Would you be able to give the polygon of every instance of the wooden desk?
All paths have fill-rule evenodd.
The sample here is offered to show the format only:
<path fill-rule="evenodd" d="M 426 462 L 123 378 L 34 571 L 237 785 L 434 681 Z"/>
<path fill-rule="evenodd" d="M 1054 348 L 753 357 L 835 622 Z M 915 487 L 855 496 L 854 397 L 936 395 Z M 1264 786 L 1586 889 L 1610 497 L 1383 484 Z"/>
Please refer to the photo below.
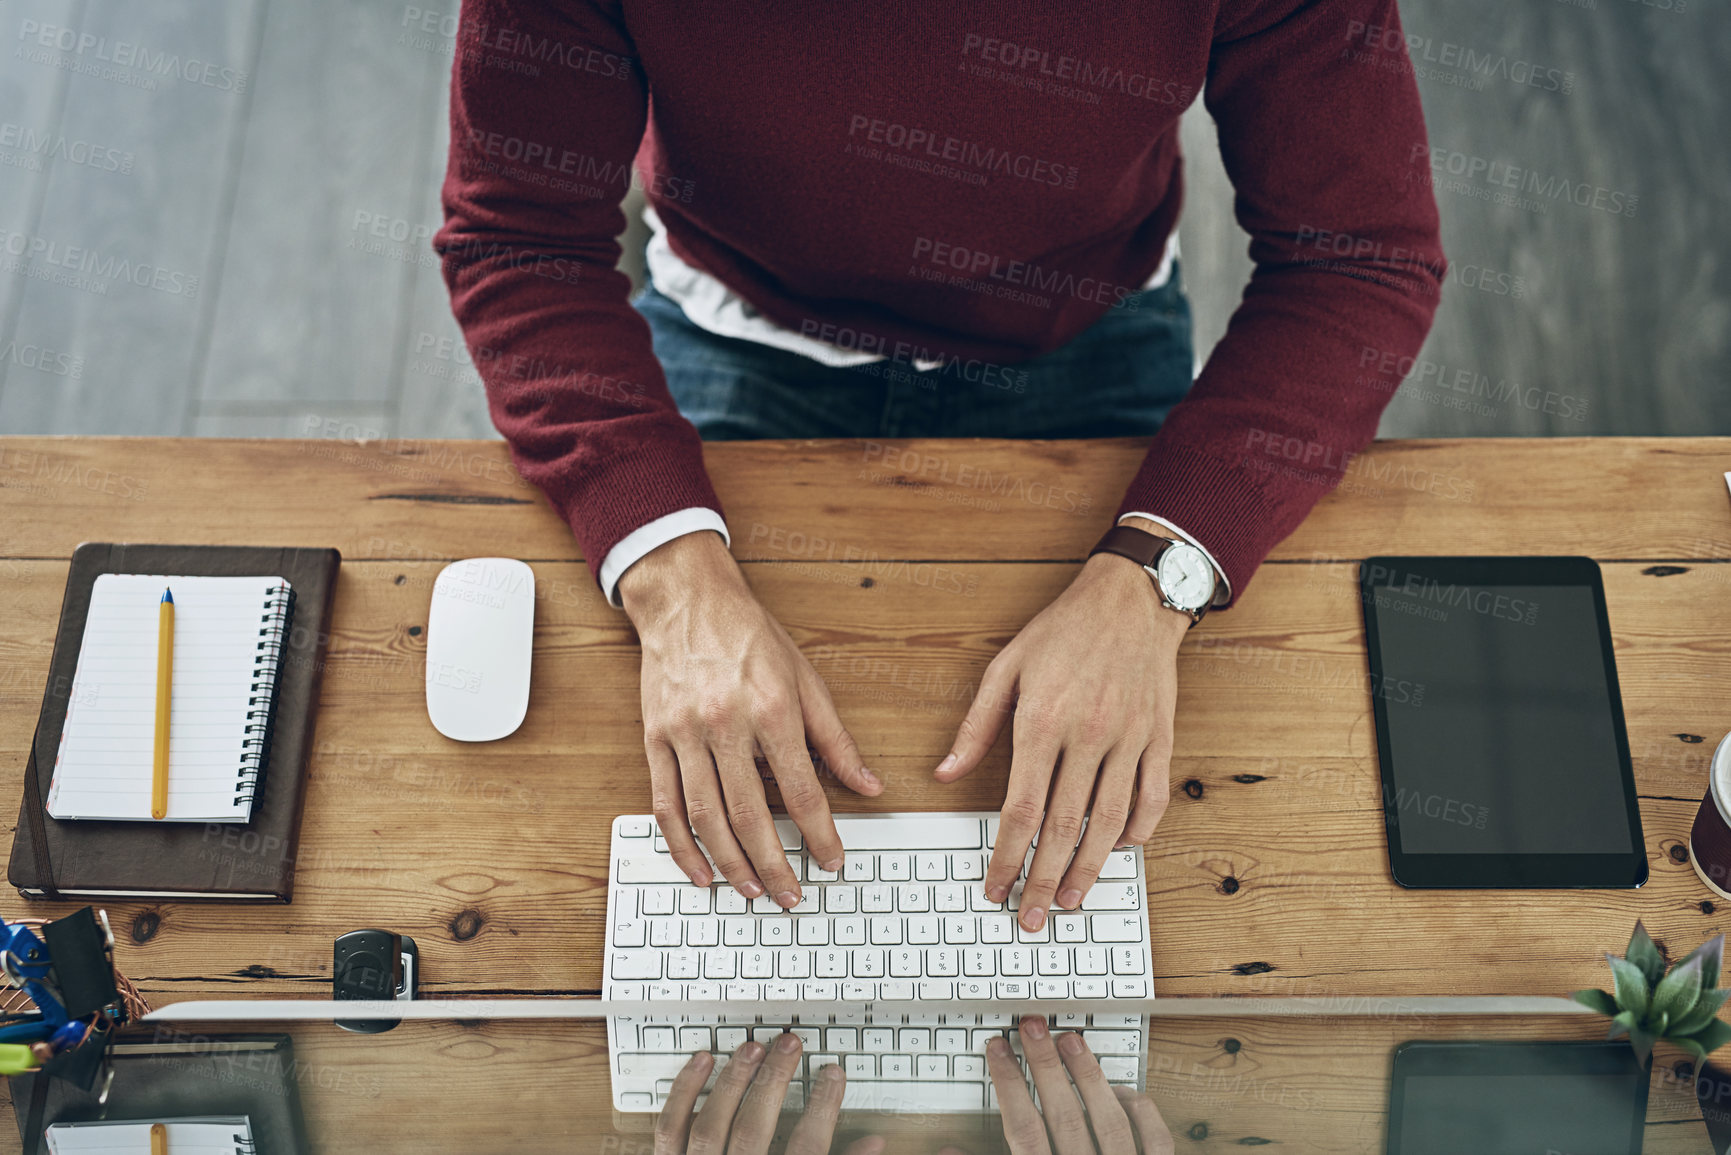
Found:
<path fill-rule="evenodd" d="M 1209 617 L 1183 648 L 1172 807 L 1147 853 L 1159 995 L 1557 994 L 1606 981 L 1603 951 L 1620 950 L 1638 916 L 1674 954 L 1731 925 L 1687 863 L 1686 839 L 1714 742 L 1731 727 L 1731 508 L 1721 473 L 1731 467 L 1731 439 L 1485 440 L 1378 444 L 1263 569 L 1236 609 Z M 110 904 L 122 967 L 158 1005 L 188 998 L 308 995 L 327 992 L 332 938 L 356 926 L 390 926 L 420 941 L 426 990 L 440 994 L 595 994 L 599 984 L 608 828 L 613 814 L 648 811 L 633 636 L 625 617 L 603 604 L 566 529 L 510 468 L 498 443 L 0 439 L 0 798 L 11 823 L 72 547 L 83 540 L 332 545 L 344 553 L 293 905 Z M 870 803 L 832 789 L 837 809 L 993 808 L 1002 800 L 1007 742 L 966 782 L 941 790 L 928 781 L 990 657 L 1071 578 L 1141 457 L 1141 442 L 722 443 L 706 450 L 750 582 L 823 674 L 887 792 Z M 1587 553 L 1603 563 L 1653 878 L 1640 892 L 1408 892 L 1389 880 L 1353 562 L 1372 553 Z M 431 582 L 444 560 L 491 553 L 531 561 L 539 593 L 533 701 L 524 729 L 503 743 L 464 747 L 437 736 L 425 717 L 421 665 Z"/>

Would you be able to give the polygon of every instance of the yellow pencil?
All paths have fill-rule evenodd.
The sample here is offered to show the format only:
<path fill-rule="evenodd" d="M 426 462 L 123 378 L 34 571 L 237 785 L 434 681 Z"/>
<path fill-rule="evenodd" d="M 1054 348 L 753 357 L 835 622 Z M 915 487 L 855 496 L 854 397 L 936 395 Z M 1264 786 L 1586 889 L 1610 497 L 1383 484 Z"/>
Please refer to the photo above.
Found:
<path fill-rule="evenodd" d="M 151 1125 L 150 1133 L 151 1155 L 168 1155 L 166 1124 L 158 1122 Z"/>
<path fill-rule="evenodd" d="M 168 806 L 168 779 L 173 651 L 175 612 L 171 589 L 166 589 L 159 605 L 158 669 L 157 682 L 154 760 L 151 811 L 152 818 L 158 820 L 166 818 Z"/>

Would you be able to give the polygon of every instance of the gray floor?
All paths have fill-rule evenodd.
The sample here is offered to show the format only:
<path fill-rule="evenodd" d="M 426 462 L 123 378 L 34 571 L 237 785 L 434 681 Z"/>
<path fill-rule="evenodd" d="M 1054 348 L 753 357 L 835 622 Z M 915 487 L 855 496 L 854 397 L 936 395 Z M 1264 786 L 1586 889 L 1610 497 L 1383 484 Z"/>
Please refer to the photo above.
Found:
<path fill-rule="evenodd" d="M 426 239 L 438 223 L 451 38 L 406 26 L 415 7 L 393 0 L 21 0 L 0 10 L 0 432 L 336 436 L 493 436 L 477 376 L 466 361 Z M 1495 162 L 1527 169 L 1542 192 L 1522 204 L 1493 204 L 1483 178 L 1438 187 L 1446 244 L 1454 265 L 1422 363 L 1388 408 L 1385 436 L 1731 433 L 1731 158 L 1723 147 L 1731 113 L 1731 9 L 1700 0 L 1407 0 L 1430 132 L 1444 165 Z M 1196 108 L 1185 123 L 1191 192 L 1181 236 L 1202 351 L 1221 335 L 1250 269 L 1206 115 Z M 122 43 L 215 67 L 167 75 L 115 57 Z M 1595 191 L 1602 207 L 1568 201 L 1564 186 Z"/>

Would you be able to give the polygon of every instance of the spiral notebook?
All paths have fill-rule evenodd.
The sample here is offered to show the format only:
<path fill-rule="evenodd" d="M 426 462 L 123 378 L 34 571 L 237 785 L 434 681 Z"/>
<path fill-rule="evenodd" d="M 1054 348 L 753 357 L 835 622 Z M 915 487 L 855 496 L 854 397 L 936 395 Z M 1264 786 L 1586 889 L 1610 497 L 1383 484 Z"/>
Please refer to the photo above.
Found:
<path fill-rule="evenodd" d="M 172 591 L 175 610 L 167 822 L 242 823 L 250 821 L 268 751 L 278 679 L 293 601 L 293 589 L 283 577 L 161 575 L 104 573 L 95 579 L 47 801 L 48 813 L 57 820 L 151 820 L 157 665 L 158 611 L 165 587 Z"/>
<path fill-rule="evenodd" d="M 153 1125 L 159 1123 L 163 1126 L 166 1149 L 169 1155 L 252 1155 L 256 1151 L 248 1118 L 239 1116 L 138 1121 L 108 1121 L 52 1124 L 44 1132 L 51 1155 L 152 1155 L 151 1133 Z"/>

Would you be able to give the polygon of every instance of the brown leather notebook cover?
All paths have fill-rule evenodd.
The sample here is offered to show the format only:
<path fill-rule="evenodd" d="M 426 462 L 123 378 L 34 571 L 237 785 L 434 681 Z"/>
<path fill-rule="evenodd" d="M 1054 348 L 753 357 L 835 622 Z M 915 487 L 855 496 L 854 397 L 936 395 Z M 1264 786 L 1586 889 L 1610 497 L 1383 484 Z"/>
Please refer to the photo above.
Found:
<path fill-rule="evenodd" d="M 312 747 L 317 700 L 340 557 L 335 549 L 84 543 L 73 554 L 43 704 L 26 771 L 24 795 L 9 864 L 9 881 L 27 898 L 149 897 L 287 902 L 291 899 L 307 763 Z M 294 600 L 280 672 L 267 764 L 250 823 L 147 823 L 116 821 L 58 821 L 47 814 L 46 804 L 95 578 L 102 573 L 234 576 L 283 576 L 293 589 Z"/>

